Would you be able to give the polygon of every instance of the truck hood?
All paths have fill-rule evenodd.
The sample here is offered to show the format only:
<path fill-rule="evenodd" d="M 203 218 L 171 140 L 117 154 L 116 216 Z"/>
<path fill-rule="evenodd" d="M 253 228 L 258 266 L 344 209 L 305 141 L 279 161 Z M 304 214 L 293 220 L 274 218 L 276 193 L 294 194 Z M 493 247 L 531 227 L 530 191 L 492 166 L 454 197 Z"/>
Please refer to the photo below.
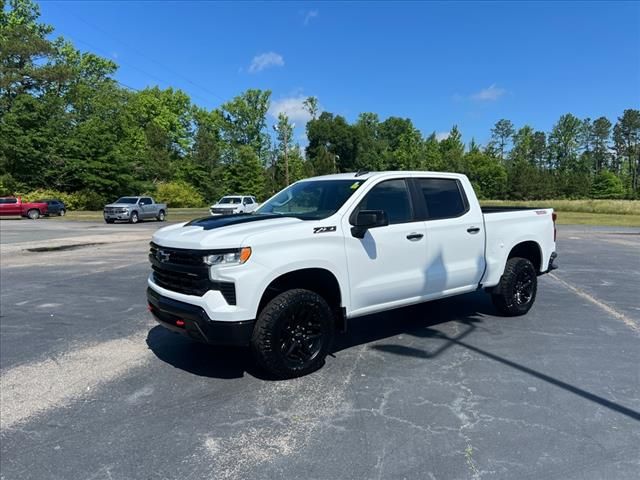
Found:
<path fill-rule="evenodd" d="M 216 208 L 233 210 L 243 206 L 241 205 L 243 204 L 230 204 L 227 203 L 223 204 L 214 204 L 209 207 L 212 208 Z"/>
<path fill-rule="evenodd" d="M 104 205 L 106 206 L 103 208 L 125 208 L 127 207 L 131 208 L 137 206 L 134 204 L 128 204 L 122 203 L 124 204 L 115 203 L 113 204 Z"/>
<path fill-rule="evenodd" d="M 226 216 L 201 218 L 190 222 L 166 227 L 159 230 L 153 235 L 152 240 L 156 244 L 167 247 L 193 249 L 218 249 L 235 248 L 246 246 L 245 240 L 252 235 L 277 229 L 280 234 L 286 237 L 285 229 L 299 225 L 305 221 L 296 218 L 273 215 L 263 215 L 241 214 Z"/>

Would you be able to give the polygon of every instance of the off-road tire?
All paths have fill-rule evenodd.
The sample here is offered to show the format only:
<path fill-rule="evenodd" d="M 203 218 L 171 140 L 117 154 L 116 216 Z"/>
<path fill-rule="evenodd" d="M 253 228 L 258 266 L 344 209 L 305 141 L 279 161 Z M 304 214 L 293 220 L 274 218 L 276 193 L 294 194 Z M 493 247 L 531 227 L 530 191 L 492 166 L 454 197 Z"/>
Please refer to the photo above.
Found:
<path fill-rule="evenodd" d="M 322 367 L 332 344 L 335 332 L 335 324 L 333 312 L 323 297 L 312 291 L 301 289 L 293 289 L 284 292 L 273 299 L 259 313 L 251 340 L 251 349 L 258 365 L 275 378 L 282 379 L 298 377 L 308 374 Z M 306 360 L 292 360 L 290 355 L 299 354 L 303 356 L 310 351 L 315 352 Z M 309 318 L 314 327 L 301 327 L 302 333 L 296 329 L 296 324 L 306 324 Z M 298 352 L 291 352 L 292 344 L 297 345 Z"/>
<path fill-rule="evenodd" d="M 498 293 L 493 293 L 492 298 L 493 304 L 500 313 L 506 316 L 518 316 L 526 314 L 530 309 L 535 301 L 537 290 L 537 273 L 535 268 L 529 259 L 514 257 L 507 261 L 504 272 L 500 280 L 497 290 Z"/>
<path fill-rule="evenodd" d="M 135 224 L 140 222 L 140 218 L 137 211 L 134 211 L 130 214 L 129 223 Z"/>

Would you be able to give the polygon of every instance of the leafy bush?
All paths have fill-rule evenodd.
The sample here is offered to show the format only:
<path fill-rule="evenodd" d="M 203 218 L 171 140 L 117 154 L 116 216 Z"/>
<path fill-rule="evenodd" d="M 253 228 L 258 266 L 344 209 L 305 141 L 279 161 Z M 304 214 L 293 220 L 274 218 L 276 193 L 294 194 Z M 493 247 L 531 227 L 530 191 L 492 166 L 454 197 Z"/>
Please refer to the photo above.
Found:
<path fill-rule="evenodd" d="M 63 192 L 52 189 L 39 189 L 22 195 L 24 201 L 33 201 L 41 199 L 57 199 L 62 201 L 68 210 L 101 210 L 107 202 L 106 198 L 96 192 L 89 190 L 83 190 L 78 192 L 70 193 Z"/>
<path fill-rule="evenodd" d="M 104 206 L 108 201 L 104 196 L 94 191 L 90 190 L 83 190 L 73 193 L 72 196 L 74 201 L 78 206 L 78 210 L 102 210 Z"/>
<path fill-rule="evenodd" d="M 154 196 L 156 201 L 160 203 L 165 203 L 170 207 L 176 208 L 199 207 L 205 206 L 205 202 L 201 194 L 197 191 L 195 187 L 188 183 L 183 181 L 172 181 L 174 182 L 158 183 L 156 186 L 155 192 L 146 194 Z"/>

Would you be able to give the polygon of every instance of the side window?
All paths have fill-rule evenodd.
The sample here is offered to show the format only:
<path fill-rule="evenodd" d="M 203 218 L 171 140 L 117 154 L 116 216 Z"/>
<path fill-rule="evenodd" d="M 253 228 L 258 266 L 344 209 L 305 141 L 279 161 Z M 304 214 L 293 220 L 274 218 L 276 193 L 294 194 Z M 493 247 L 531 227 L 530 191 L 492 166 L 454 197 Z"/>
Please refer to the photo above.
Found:
<path fill-rule="evenodd" d="M 418 185 L 424 197 L 427 208 L 428 216 L 427 220 L 457 217 L 460 216 L 466 212 L 468 204 L 458 181 L 454 179 L 430 178 L 425 178 L 421 179 L 417 179 Z"/>
<path fill-rule="evenodd" d="M 152 202 L 150 198 L 142 198 L 140 202 L 141 205 L 150 205 Z"/>
<path fill-rule="evenodd" d="M 390 224 L 395 224 L 409 222 L 413 218 L 409 192 L 407 185 L 404 179 L 384 181 L 374 187 L 367 194 L 359 206 L 359 210 L 381 210 L 386 211 Z"/>

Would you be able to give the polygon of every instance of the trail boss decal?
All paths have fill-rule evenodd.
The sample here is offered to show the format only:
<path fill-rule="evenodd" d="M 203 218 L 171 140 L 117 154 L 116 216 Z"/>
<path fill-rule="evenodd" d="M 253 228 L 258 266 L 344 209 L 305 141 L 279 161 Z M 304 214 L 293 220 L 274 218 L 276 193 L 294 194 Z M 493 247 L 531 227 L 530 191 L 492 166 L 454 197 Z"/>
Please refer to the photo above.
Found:
<path fill-rule="evenodd" d="M 323 227 L 314 227 L 313 232 L 315 234 L 321 233 L 332 232 L 336 231 L 336 226 L 327 226 Z"/>

